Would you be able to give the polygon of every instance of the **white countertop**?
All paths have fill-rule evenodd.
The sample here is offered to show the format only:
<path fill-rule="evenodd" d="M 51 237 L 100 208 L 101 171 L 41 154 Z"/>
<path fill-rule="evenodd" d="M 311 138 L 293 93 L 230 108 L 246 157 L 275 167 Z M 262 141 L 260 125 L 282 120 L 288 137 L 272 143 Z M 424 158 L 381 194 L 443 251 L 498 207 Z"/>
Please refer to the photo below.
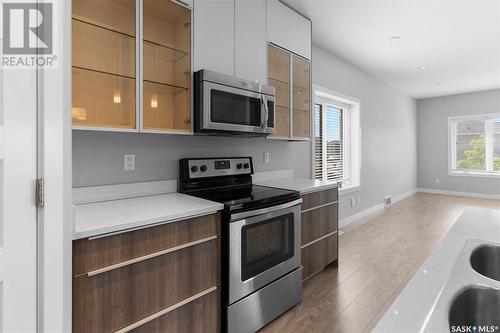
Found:
<path fill-rule="evenodd" d="M 161 223 L 167 223 L 202 215 L 213 213 L 223 209 L 222 204 L 179 193 L 169 193 L 160 195 L 146 196 L 142 197 L 74 205 L 74 228 L 73 239 L 77 239 L 143 227 Z"/>
<path fill-rule="evenodd" d="M 327 181 L 311 179 L 303 178 L 281 178 L 279 179 L 260 181 L 256 181 L 255 184 L 265 186 L 276 187 L 286 189 L 299 191 L 301 194 L 305 194 L 329 189 L 336 188 L 338 183 L 335 181 Z"/>
<path fill-rule="evenodd" d="M 429 328 L 427 324 L 432 315 L 441 312 L 434 312 L 435 306 L 439 301 L 439 297 L 451 274 L 455 263 L 459 257 L 465 245 L 469 239 L 477 239 L 500 243 L 500 210 L 468 208 L 451 228 L 443 240 L 434 250 L 400 294 L 376 326 L 373 332 L 387 333 L 396 332 L 427 332 Z"/>

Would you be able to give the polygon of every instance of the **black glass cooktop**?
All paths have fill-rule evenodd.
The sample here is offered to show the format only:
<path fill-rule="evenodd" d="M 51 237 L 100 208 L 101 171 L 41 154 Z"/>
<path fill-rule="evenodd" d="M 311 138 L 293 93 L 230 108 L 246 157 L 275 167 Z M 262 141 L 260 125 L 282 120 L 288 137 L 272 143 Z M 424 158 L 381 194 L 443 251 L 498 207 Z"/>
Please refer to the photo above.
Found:
<path fill-rule="evenodd" d="M 224 204 L 226 210 L 233 212 L 257 209 L 279 204 L 300 198 L 300 193 L 296 191 L 255 185 L 244 185 L 240 186 L 232 186 L 214 189 L 207 189 L 188 194 L 209 200 L 219 202 Z"/>

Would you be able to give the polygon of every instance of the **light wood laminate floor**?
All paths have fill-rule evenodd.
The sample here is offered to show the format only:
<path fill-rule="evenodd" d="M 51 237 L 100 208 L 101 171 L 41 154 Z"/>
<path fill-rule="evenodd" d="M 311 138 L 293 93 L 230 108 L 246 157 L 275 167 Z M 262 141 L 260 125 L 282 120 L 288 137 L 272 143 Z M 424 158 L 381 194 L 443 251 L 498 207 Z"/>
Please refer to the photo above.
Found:
<path fill-rule="evenodd" d="M 346 226 L 343 230 L 344 234 L 340 236 L 339 251 L 339 268 L 329 267 L 305 282 L 302 303 L 266 326 L 261 332 L 369 332 L 376 324 L 400 292 L 460 215 L 464 208 L 469 206 L 500 209 L 500 201 L 417 193 L 374 215 Z"/>

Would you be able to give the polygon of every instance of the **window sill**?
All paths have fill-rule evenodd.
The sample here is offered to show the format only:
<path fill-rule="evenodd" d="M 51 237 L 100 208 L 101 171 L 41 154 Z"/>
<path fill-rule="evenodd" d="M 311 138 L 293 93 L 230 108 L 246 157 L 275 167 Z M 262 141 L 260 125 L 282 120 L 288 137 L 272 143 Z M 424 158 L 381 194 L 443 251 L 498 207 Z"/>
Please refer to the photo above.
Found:
<path fill-rule="evenodd" d="M 339 195 L 342 196 L 351 193 L 359 191 L 361 188 L 361 186 L 357 185 L 359 186 L 348 186 L 344 187 L 339 190 Z"/>
<path fill-rule="evenodd" d="M 467 177 L 486 178 L 500 178 L 500 172 L 482 172 L 462 171 L 449 171 L 449 176 Z"/>

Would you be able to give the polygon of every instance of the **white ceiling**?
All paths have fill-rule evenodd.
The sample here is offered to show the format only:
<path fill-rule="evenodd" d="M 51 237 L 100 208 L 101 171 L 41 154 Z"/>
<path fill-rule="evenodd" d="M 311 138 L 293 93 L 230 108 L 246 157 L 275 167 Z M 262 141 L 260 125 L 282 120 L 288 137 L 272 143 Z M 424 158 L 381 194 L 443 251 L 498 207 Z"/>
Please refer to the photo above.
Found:
<path fill-rule="evenodd" d="M 500 88 L 500 1 L 495 0 L 485 1 L 474 0 L 464 1 L 368 1 L 356 0 L 346 1 L 324 0 L 283 0 L 289 5 L 313 20 L 313 42 L 389 84 L 416 98 L 421 98 L 498 88 Z M 400 36 L 400 41 L 390 42 L 391 36 Z M 426 65 L 425 71 L 419 68 Z"/>

